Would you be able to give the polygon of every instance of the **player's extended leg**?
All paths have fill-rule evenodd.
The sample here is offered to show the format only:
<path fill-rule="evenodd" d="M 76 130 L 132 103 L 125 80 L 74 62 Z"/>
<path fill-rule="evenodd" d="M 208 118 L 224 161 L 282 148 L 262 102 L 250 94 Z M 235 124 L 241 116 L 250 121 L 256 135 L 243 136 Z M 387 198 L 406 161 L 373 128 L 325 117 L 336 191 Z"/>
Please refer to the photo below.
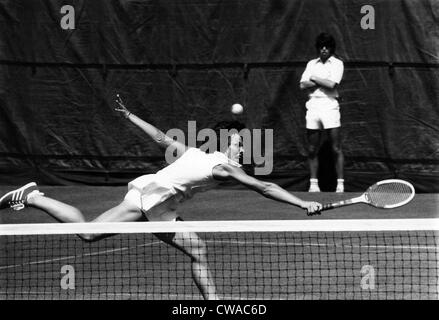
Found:
<path fill-rule="evenodd" d="M 28 206 L 34 207 L 44 211 L 60 222 L 70 223 L 75 222 L 87 222 L 82 212 L 77 208 L 54 199 L 44 196 L 35 196 L 28 199 Z M 142 212 L 138 208 L 127 201 L 122 201 L 120 204 L 106 211 L 90 222 L 129 222 L 136 221 L 143 218 Z M 109 236 L 108 234 L 81 234 L 79 235 L 83 240 L 90 241 L 96 241 Z"/>
<path fill-rule="evenodd" d="M 344 180 L 344 156 L 342 151 L 341 140 L 340 127 L 336 127 L 338 128 L 333 128 L 329 129 L 332 150 L 334 154 L 335 158 L 336 173 L 338 181 L 337 186 L 337 192 L 344 192 L 343 178 Z"/>
<path fill-rule="evenodd" d="M 310 171 L 310 175 L 311 183 L 309 191 L 312 192 L 316 192 L 320 191 L 318 185 L 317 181 L 318 177 L 318 171 L 319 165 L 318 154 L 320 146 L 322 133 L 321 130 L 315 130 L 307 129 L 308 147 L 308 159 Z"/>
<path fill-rule="evenodd" d="M 75 207 L 45 196 L 38 189 L 36 183 L 30 183 L 20 188 L 12 191 L 0 198 L 0 209 L 12 207 L 16 210 L 20 210 L 27 206 L 36 208 L 45 212 L 58 221 L 66 223 L 87 222 L 81 211 Z M 97 217 L 93 222 L 123 222 L 136 221 L 143 218 L 141 210 L 136 206 L 125 200 L 115 207 L 110 209 Z M 79 235 L 83 240 L 92 241 L 98 240 L 109 235 L 102 235 L 89 234 L 85 235 Z"/>
<path fill-rule="evenodd" d="M 41 210 L 45 212 L 55 219 L 60 222 L 68 223 L 81 222 L 87 222 L 84 216 L 80 210 L 72 206 L 51 198 L 41 195 L 36 195 L 28 198 L 26 202 L 26 206 L 33 207 Z"/>
<path fill-rule="evenodd" d="M 196 233 L 190 232 L 185 233 L 159 234 L 155 234 L 159 239 L 175 247 L 183 252 L 191 258 L 192 266 L 192 276 L 197 286 L 205 299 L 210 300 L 218 300 L 215 285 L 210 271 L 208 267 L 207 256 L 207 249 L 204 242 Z"/>

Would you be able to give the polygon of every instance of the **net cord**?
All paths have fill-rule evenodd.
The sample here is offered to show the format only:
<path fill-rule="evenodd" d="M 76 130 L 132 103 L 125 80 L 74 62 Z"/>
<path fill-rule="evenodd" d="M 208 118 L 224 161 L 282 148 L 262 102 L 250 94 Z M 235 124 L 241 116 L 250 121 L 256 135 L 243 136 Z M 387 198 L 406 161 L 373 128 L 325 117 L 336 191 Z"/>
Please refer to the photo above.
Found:
<path fill-rule="evenodd" d="M 239 220 L 217 221 L 190 221 L 168 222 L 143 222 L 101 223 L 51 223 L 29 224 L 6 224 L 0 225 L 0 235 L 14 235 L 79 234 L 148 233 L 191 232 L 285 232 L 331 232 L 386 231 L 434 231 L 439 232 L 439 218 L 425 218 L 421 219 L 338 219 L 304 220 Z"/>

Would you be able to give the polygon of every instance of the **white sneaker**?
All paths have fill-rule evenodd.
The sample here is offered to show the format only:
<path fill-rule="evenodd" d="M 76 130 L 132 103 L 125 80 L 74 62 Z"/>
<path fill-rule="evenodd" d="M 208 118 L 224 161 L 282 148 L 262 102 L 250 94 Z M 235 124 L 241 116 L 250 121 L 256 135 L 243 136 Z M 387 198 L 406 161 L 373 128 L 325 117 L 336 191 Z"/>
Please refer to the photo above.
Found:
<path fill-rule="evenodd" d="M 20 188 L 12 191 L 6 194 L 0 198 L 0 209 L 3 209 L 9 207 L 16 211 L 24 209 L 27 204 L 27 199 L 38 194 L 43 195 L 39 190 L 35 182 L 31 182 Z"/>
<path fill-rule="evenodd" d="M 343 193 L 344 191 L 344 179 L 337 179 L 337 182 L 336 193 Z"/>
<path fill-rule="evenodd" d="M 320 189 L 318 183 L 318 179 L 314 178 L 311 178 L 310 181 L 310 186 L 308 192 L 320 192 Z"/>

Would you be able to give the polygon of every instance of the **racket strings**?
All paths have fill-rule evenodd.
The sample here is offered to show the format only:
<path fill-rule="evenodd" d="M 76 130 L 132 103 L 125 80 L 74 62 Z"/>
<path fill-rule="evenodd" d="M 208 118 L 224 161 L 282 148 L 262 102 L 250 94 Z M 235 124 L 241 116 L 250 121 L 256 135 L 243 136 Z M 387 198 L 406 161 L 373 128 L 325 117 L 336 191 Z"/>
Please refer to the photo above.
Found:
<path fill-rule="evenodd" d="M 372 186 L 368 192 L 370 202 L 374 205 L 378 207 L 382 207 L 391 206 L 403 203 L 410 198 L 413 192 L 412 188 L 408 185 L 398 182 L 393 182 L 377 185 Z"/>

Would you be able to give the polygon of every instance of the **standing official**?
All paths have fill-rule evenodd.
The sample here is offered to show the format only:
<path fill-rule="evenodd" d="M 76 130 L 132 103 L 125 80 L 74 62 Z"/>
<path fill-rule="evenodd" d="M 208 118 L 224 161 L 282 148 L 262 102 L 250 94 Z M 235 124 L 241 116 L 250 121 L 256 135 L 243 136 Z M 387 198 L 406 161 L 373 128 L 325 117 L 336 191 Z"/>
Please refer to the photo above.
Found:
<path fill-rule="evenodd" d="M 319 165 L 318 154 L 323 133 L 327 131 L 329 135 L 332 149 L 335 157 L 337 180 L 336 192 L 344 192 L 344 178 L 343 174 L 344 158 L 341 145 L 340 128 L 341 127 L 337 88 L 342 79 L 344 70 L 344 65 L 342 61 L 334 56 L 336 45 L 334 38 L 330 34 L 322 33 L 316 37 L 315 47 L 319 56 L 315 59 L 308 62 L 300 81 L 300 88 L 308 92 L 309 99 L 306 104 L 306 123 L 308 143 L 308 158 L 310 170 L 310 183 L 309 192 L 320 192 L 317 175 Z"/>

